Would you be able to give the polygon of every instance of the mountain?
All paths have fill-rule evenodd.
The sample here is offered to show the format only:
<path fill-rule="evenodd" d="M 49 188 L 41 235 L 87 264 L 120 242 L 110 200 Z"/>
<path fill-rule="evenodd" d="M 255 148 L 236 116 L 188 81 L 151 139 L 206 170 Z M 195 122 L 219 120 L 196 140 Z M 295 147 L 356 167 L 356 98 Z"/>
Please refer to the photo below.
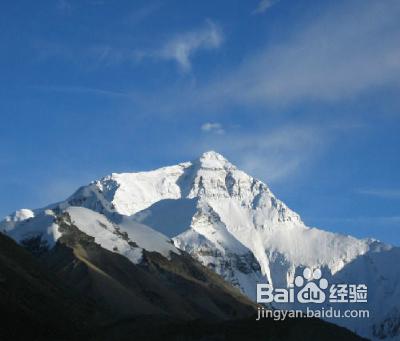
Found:
<path fill-rule="evenodd" d="M 377 339 L 400 340 L 400 269 L 396 261 L 400 255 L 400 249 L 371 239 L 362 240 L 309 227 L 302 222 L 300 216 L 275 197 L 267 185 L 238 169 L 217 152 L 206 152 L 197 160 L 146 172 L 113 174 L 82 187 L 66 200 L 38 210 L 20 210 L 9 216 L 0 225 L 0 229 L 23 245 L 36 239 L 36 244 L 30 247 L 38 253 L 54 249 L 62 239 L 64 233 L 57 222 L 58 216 L 66 214 L 71 224 L 94 240 L 101 248 L 124 256 L 137 266 L 146 262 L 148 252 L 156 254 L 168 263 L 188 254 L 240 290 L 251 299 L 256 299 L 256 283 L 271 283 L 276 288 L 285 288 L 294 283 L 294 279 L 306 268 L 321 269 L 325 278 L 331 283 L 360 283 L 368 285 L 368 303 L 354 305 L 340 305 L 342 309 L 365 308 L 370 310 L 370 319 L 336 319 L 332 321 L 347 327 L 363 336 Z M 299 307 L 291 305 L 276 306 L 279 308 Z"/>
<path fill-rule="evenodd" d="M 60 213 L 54 221 L 62 235 L 52 248 L 47 248 L 37 237 L 21 246 L 8 237 L 0 233 L 0 309 L 2 320 L 0 331 L 0 340 L 129 340 L 133 338 L 151 340 L 257 340 L 267 337 L 275 340 L 296 341 L 315 339 L 334 340 L 338 337 L 343 340 L 356 341 L 361 339 L 347 330 L 315 319 L 289 319 L 277 323 L 272 320 L 255 321 L 255 317 L 238 319 L 253 311 L 244 297 L 232 290 L 215 274 L 207 270 L 187 256 L 169 261 L 159 253 L 144 251 L 142 256 L 145 261 L 137 265 L 127 258 L 117 253 L 106 250 L 77 228 L 67 213 Z"/>

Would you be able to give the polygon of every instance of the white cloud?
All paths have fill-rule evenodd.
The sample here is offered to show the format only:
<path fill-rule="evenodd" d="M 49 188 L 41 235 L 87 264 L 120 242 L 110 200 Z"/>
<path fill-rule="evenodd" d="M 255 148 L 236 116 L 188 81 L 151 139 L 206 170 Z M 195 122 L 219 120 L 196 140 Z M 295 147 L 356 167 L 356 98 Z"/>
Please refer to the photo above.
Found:
<path fill-rule="evenodd" d="M 263 13 L 266 11 L 279 1 L 280 0 L 261 0 L 258 4 L 257 8 L 253 11 L 253 14 L 258 14 Z"/>
<path fill-rule="evenodd" d="M 210 20 L 208 20 L 204 26 L 198 29 L 184 33 L 179 34 L 167 41 L 158 49 L 147 51 L 141 50 L 136 52 L 137 59 L 149 58 L 175 61 L 184 72 L 189 72 L 192 66 L 191 58 L 201 50 L 209 50 L 218 48 L 221 44 L 223 40 L 222 30 L 215 23 Z"/>
<path fill-rule="evenodd" d="M 400 2 L 395 0 L 379 1 L 366 0 L 364 1 L 354 0 L 327 9 L 325 14 L 308 23 L 303 24 L 304 28 L 293 32 L 291 38 L 277 45 L 269 46 L 260 52 L 243 59 L 243 63 L 231 72 L 217 78 L 205 86 L 196 93 L 202 92 L 201 102 L 210 102 L 230 104 L 288 104 L 300 101 L 334 101 L 353 97 L 372 88 L 390 84 L 399 84 L 400 74 L 400 25 L 398 19 L 400 15 Z"/>
<path fill-rule="evenodd" d="M 400 198 L 400 190 L 398 189 L 361 189 L 356 191 L 360 194 L 374 196 L 384 198 Z"/>
<path fill-rule="evenodd" d="M 224 134 L 225 132 L 221 124 L 217 123 L 207 122 L 201 125 L 201 130 L 205 132 L 210 132 L 220 134 Z"/>
<path fill-rule="evenodd" d="M 205 49 L 214 49 L 219 47 L 223 40 L 221 31 L 218 26 L 211 21 L 207 21 L 206 26 L 205 26 L 198 30 L 179 35 L 166 43 L 158 55 L 162 58 L 175 60 L 183 70 L 188 71 L 191 67 L 191 63 L 190 59 L 198 50 Z"/>

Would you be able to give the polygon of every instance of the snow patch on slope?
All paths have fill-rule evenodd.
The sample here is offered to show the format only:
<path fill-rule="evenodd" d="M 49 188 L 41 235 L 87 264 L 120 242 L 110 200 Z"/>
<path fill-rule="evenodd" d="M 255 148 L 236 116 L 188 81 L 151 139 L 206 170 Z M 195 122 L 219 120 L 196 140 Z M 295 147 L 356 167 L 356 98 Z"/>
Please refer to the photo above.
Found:
<path fill-rule="evenodd" d="M 170 253 L 180 254 L 180 252 L 174 245 L 171 239 L 167 237 L 159 232 L 154 230 L 147 226 L 139 223 L 133 220 L 128 217 L 123 217 L 121 223 L 120 221 L 118 225 L 122 231 L 126 232 L 132 240 L 136 242 L 139 246 L 145 249 L 150 252 L 157 252 L 170 259 Z"/>
<path fill-rule="evenodd" d="M 118 222 L 111 220 L 105 215 L 88 208 L 77 206 L 68 206 L 68 201 L 59 204 L 51 205 L 52 209 L 39 209 L 34 212 L 30 210 L 19 211 L 3 220 L 0 224 L 0 230 L 21 244 L 32 239 L 38 238 L 46 247 L 51 248 L 55 245 L 57 241 L 62 235 L 56 220 L 66 212 L 75 226 L 84 233 L 94 238 L 96 243 L 110 251 L 117 252 L 125 256 L 133 262 L 138 264 L 142 257 L 142 250 L 144 249 L 150 252 L 157 252 L 169 259 L 171 258 L 170 252 L 180 254 L 180 252 L 169 238 L 145 225 L 136 222 L 132 219 L 120 215 L 114 216 Z M 80 189 L 88 194 L 88 189 Z M 81 201 L 87 205 L 88 201 Z M 102 209 L 104 206 L 95 206 Z M 90 201 L 92 205 L 96 201 Z M 90 196 L 88 198 L 94 198 Z"/>
<path fill-rule="evenodd" d="M 64 211 L 69 214 L 72 224 L 78 228 L 79 230 L 92 237 L 94 237 L 96 243 L 102 247 L 112 252 L 116 252 L 126 257 L 134 263 L 136 264 L 140 262 L 142 258 L 142 249 L 129 243 L 129 238 L 121 238 L 121 234 L 118 234 L 118 227 L 112 223 L 103 215 L 83 207 L 69 207 Z"/>

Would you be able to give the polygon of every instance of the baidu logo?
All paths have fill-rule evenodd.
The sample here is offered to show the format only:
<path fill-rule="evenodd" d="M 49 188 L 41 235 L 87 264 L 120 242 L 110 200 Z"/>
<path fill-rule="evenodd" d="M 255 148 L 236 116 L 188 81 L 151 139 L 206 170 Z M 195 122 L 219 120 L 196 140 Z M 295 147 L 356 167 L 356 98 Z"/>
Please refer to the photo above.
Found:
<path fill-rule="evenodd" d="M 328 288 L 328 282 L 325 278 L 321 278 L 322 274 L 320 269 L 316 269 L 313 271 L 309 268 L 305 268 L 303 272 L 303 276 L 297 276 L 295 279 L 295 284 L 298 288 L 303 287 L 297 294 L 297 298 L 298 302 L 303 303 L 321 303 L 325 302 L 326 296 L 324 290 Z M 305 284 L 304 286 L 305 281 L 309 281 Z M 318 281 L 317 283 L 313 281 Z"/>
<path fill-rule="evenodd" d="M 313 303 L 320 304 L 328 301 L 333 303 L 354 302 L 367 302 L 367 286 L 363 284 L 333 284 L 329 286 L 328 280 L 322 277 L 322 273 L 320 269 L 315 269 L 305 268 L 300 276 L 295 277 L 294 284 L 289 284 L 287 288 L 275 288 L 270 284 L 257 284 L 257 303 L 291 303 L 298 302 L 302 304 Z"/>

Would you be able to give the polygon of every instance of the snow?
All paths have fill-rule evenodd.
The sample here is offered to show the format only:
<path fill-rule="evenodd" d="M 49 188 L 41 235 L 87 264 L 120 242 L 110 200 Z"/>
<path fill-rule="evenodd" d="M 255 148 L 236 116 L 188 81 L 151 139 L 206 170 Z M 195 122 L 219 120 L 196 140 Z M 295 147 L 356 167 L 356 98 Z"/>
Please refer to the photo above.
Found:
<path fill-rule="evenodd" d="M 199 159 L 199 163 L 201 164 L 201 168 L 213 170 L 222 169 L 226 167 L 233 167 L 233 165 L 229 163 L 230 162 L 221 155 L 213 151 L 209 151 L 207 152 L 203 153 Z"/>
<path fill-rule="evenodd" d="M 65 210 L 69 215 L 72 223 L 81 231 L 90 236 L 94 237 L 96 243 L 109 251 L 118 253 L 124 256 L 136 264 L 140 262 L 142 258 L 142 249 L 138 247 L 133 247 L 129 245 L 128 240 L 123 239 L 120 235 L 116 233 L 117 226 L 112 223 L 103 215 L 83 207 L 69 207 Z"/>
<path fill-rule="evenodd" d="M 37 215 L 33 218 L 33 212 L 29 210 L 25 210 L 24 215 L 19 215 L 20 219 L 21 217 L 25 218 L 14 222 L 19 223 L 10 228 L 10 227 L 5 231 L 8 235 L 19 243 L 26 240 L 40 236 L 42 241 L 46 242 L 48 247 L 52 247 L 56 242 L 61 235 L 58 230 L 58 226 L 55 222 L 55 218 L 52 210 L 46 210 Z"/>
<path fill-rule="evenodd" d="M 130 238 L 139 245 L 143 248 L 150 252 L 157 252 L 170 259 L 170 253 L 180 254 L 179 250 L 175 247 L 171 239 L 147 226 L 139 223 L 125 216 L 118 225 L 122 231 L 127 232 Z"/>
<path fill-rule="evenodd" d="M 55 211 L 62 209 L 61 213 L 67 213 L 70 217 L 73 224 L 84 233 L 94 238 L 96 243 L 109 251 L 116 252 L 126 257 L 136 264 L 140 262 L 142 258 L 143 249 L 152 252 L 158 252 L 170 260 L 170 252 L 180 254 L 180 252 L 169 238 L 154 230 L 127 217 L 119 217 L 119 224 L 110 220 L 104 215 L 90 209 L 84 207 L 74 206 L 69 206 L 64 202 L 59 204 L 57 208 L 37 210 L 35 215 L 31 210 L 21 210 L 12 215 L 8 216 L 0 225 L 3 232 L 4 232 L 19 243 L 32 238 L 39 237 L 50 248 L 54 246 L 57 241 L 62 235 L 56 222 L 56 216 Z M 134 247 L 129 242 L 135 243 L 138 247 Z M 127 233 L 127 237 L 123 235 L 123 231 Z"/>
<path fill-rule="evenodd" d="M 281 254 L 286 262 L 296 267 L 302 265 L 317 267 L 327 266 L 334 275 L 343 265 L 369 250 L 369 242 L 351 237 L 327 232 L 316 229 L 310 229 L 298 221 L 292 222 L 285 218 L 281 222 L 277 210 L 268 206 L 253 208 L 231 200 L 221 199 L 219 200 L 209 200 L 209 204 L 219 216 L 220 220 L 234 237 L 254 253 L 263 269 L 263 274 L 269 274 L 268 266 L 265 255 L 271 260 L 274 254 Z M 286 286 L 286 274 L 282 273 L 280 278 L 275 274 L 275 279 L 271 279 L 273 285 L 275 280 Z"/>
<path fill-rule="evenodd" d="M 17 223 L 21 222 L 30 218 L 33 218 L 35 214 L 32 210 L 28 209 L 21 209 L 8 216 L 7 215 L 1 223 L 0 221 L 0 230 L 3 231 L 7 231 L 13 229 Z"/>
<path fill-rule="evenodd" d="M 114 206 L 117 212 L 124 215 L 131 215 L 148 207 L 158 201 L 164 199 L 176 199 L 180 197 L 180 189 L 176 182 L 178 178 L 182 175 L 185 169 L 190 164 L 181 164 L 176 166 L 162 168 L 156 171 L 133 173 L 123 173 L 119 174 L 115 173 L 100 180 L 96 184 L 103 192 L 105 197 L 109 196 L 112 198 L 111 202 Z"/>
<path fill-rule="evenodd" d="M 16 211 L 12 218 L 13 221 L 17 222 L 21 221 L 34 217 L 34 212 L 28 209 L 22 209 L 17 211 Z"/>
<path fill-rule="evenodd" d="M 134 214 L 132 218 L 137 221 L 146 225 L 150 226 L 171 238 L 184 231 L 190 226 L 192 218 L 195 214 L 197 209 L 197 198 L 189 199 L 185 198 L 183 199 L 163 199 L 157 202 L 145 209 Z M 175 213 L 179 211 L 179 214 Z"/>

